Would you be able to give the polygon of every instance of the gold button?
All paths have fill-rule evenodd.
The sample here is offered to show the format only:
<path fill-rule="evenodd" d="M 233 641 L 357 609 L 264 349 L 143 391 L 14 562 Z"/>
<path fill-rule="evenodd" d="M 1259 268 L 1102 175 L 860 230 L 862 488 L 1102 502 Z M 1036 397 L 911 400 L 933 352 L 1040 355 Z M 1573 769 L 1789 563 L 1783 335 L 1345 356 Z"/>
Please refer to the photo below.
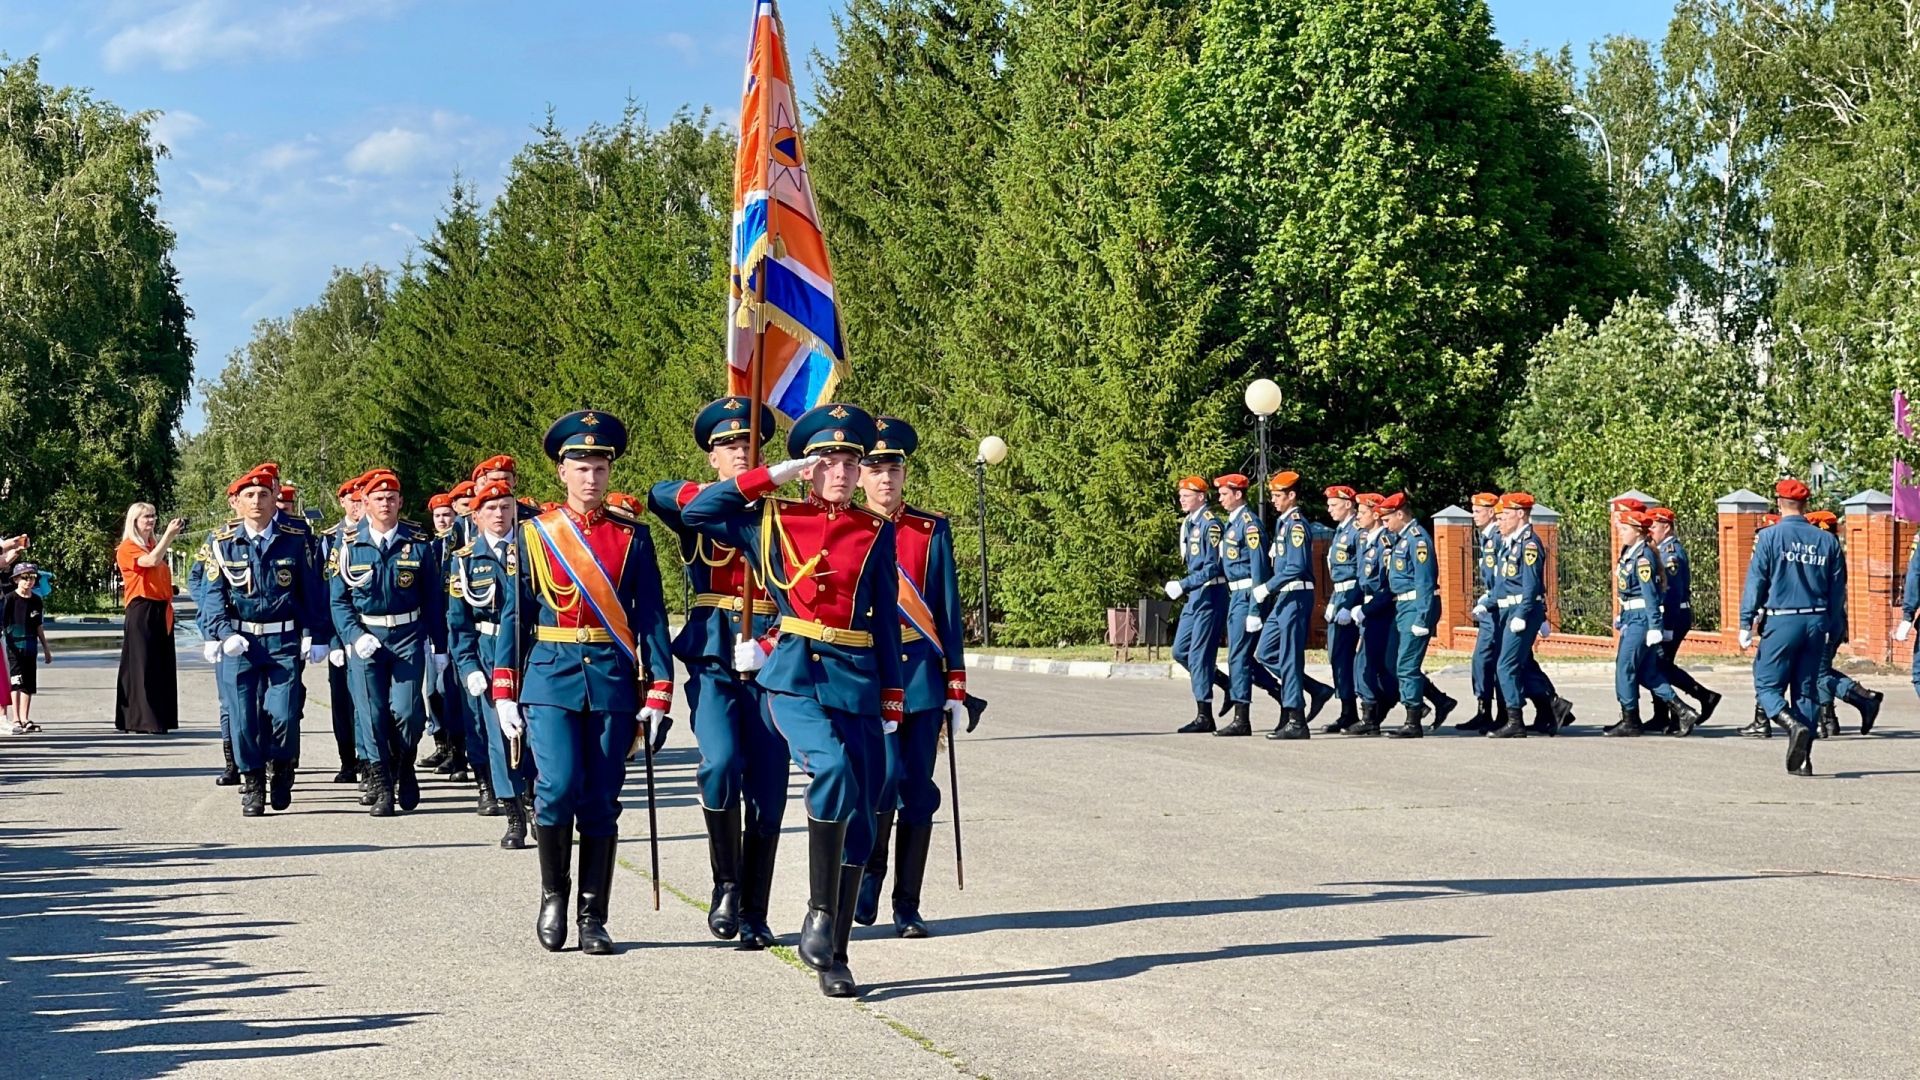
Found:
<path fill-rule="evenodd" d="M 592 660 L 591 654 L 583 657 L 583 663 L 587 664 L 591 664 Z"/>
<path fill-rule="evenodd" d="M 810 657 L 813 661 L 818 662 L 820 658 L 819 654 L 815 653 L 810 653 Z"/>

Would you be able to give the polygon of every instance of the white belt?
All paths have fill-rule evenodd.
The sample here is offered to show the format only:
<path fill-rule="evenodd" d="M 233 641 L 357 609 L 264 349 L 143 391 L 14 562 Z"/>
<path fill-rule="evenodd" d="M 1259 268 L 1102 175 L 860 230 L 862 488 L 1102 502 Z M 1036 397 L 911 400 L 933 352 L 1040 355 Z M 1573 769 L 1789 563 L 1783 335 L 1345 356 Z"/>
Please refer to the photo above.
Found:
<path fill-rule="evenodd" d="M 1310 581 L 1296 581 L 1285 583 L 1274 592 L 1279 593 L 1289 593 L 1304 590 L 1311 590 L 1314 586 L 1314 582 Z"/>
<path fill-rule="evenodd" d="M 499 631 L 499 625 L 494 622 L 481 621 L 476 623 L 476 629 L 481 635 L 490 636 L 496 636 Z"/>
<path fill-rule="evenodd" d="M 361 615 L 361 621 L 368 626 L 375 626 L 385 628 L 392 628 L 408 625 L 419 620 L 422 615 L 417 611 L 387 615 Z"/>
<path fill-rule="evenodd" d="M 1254 587 L 1256 583 L 1253 578 L 1246 579 L 1227 581 L 1228 587 L 1231 592 L 1238 592 L 1245 591 Z"/>
<path fill-rule="evenodd" d="M 1336 595 L 1351 590 L 1357 586 L 1357 581 L 1349 580 L 1349 581 L 1333 583 L 1331 592 Z"/>
<path fill-rule="evenodd" d="M 1412 601 L 1418 599 L 1418 591 L 1414 590 L 1401 593 L 1395 594 L 1394 599 L 1398 602 Z"/>
<path fill-rule="evenodd" d="M 1677 605 L 1678 610 L 1690 610 L 1691 606 L 1691 602 L 1682 602 Z"/>
<path fill-rule="evenodd" d="M 1769 616 L 1781 616 L 1823 614 L 1828 611 L 1825 607 L 1813 608 L 1771 609 L 1763 609 L 1763 614 Z"/>
<path fill-rule="evenodd" d="M 1227 583 L 1227 579 L 1223 576 L 1217 576 L 1202 582 L 1198 588 L 1204 588 L 1219 584 Z"/>
<path fill-rule="evenodd" d="M 1502 597 L 1496 601 L 1498 608 L 1505 608 L 1518 605 L 1524 602 L 1524 598 L 1518 596 Z"/>
<path fill-rule="evenodd" d="M 269 623 L 243 622 L 239 624 L 242 632 L 256 636 L 286 633 L 293 631 L 296 627 L 296 623 L 292 621 L 285 621 Z"/>
<path fill-rule="evenodd" d="M 1623 610 L 1643 610 L 1647 605 L 1645 598 L 1636 598 L 1630 600 L 1622 601 L 1621 605 Z"/>

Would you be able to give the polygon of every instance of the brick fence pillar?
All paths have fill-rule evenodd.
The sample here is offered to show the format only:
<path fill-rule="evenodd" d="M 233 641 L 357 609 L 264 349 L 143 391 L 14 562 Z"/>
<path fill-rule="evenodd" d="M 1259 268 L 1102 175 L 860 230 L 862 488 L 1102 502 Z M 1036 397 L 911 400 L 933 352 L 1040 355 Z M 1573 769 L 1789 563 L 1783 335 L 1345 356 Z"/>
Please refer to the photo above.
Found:
<path fill-rule="evenodd" d="M 1326 631 L 1327 627 L 1321 613 L 1331 597 L 1330 571 L 1327 564 L 1327 557 L 1331 542 L 1332 530 L 1326 526 L 1317 523 L 1312 526 L 1312 553 L 1317 605 L 1309 622 L 1308 648 L 1325 649 L 1327 641 Z"/>
<path fill-rule="evenodd" d="M 1719 566 L 1722 646 L 1729 652 L 1738 650 L 1739 611 L 1746 570 L 1751 558 L 1761 519 L 1771 505 L 1765 497 L 1742 488 L 1716 501 Z"/>
<path fill-rule="evenodd" d="M 1454 629 L 1471 625 L 1470 608 L 1477 594 L 1478 568 L 1474 561 L 1474 524 L 1471 512 L 1456 505 L 1450 505 L 1433 516 L 1432 521 L 1441 615 L 1434 631 L 1434 643 L 1441 649 L 1456 649 Z"/>
<path fill-rule="evenodd" d="M 1557 629 L 1561 624 L 1559 603 L 1560 599 L 1560 590 L 1558 582 L 1558 561 L 1560 513 L 1550 508 L 1537 503 L 1530 518 L 1534 532 L 1539 536 L 1546 551 L 1546 566 L 1542 576 L 1546 586 L 1546 622 Z"/>
<path fill-rule="evenodd" d="M 1847 654 L 1880 663 L 1890 662 L 1893 647 L 1892 630 L 1899 620 L 1905 550 L 1897 546 L 1891 497 L 1870 489 L 1847 499 L 1842 505 L 1842 534 L 1848 571 L 1847 606 L 1850 639 L 1843 648 Z"/>

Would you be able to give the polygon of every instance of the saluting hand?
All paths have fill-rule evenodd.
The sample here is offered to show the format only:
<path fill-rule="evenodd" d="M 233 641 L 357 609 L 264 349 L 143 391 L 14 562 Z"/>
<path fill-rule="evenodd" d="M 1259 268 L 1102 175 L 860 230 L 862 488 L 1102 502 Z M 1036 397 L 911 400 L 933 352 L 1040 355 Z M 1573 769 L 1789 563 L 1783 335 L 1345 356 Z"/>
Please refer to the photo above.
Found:
<path fill-rule="evenodd" d="M 777 486 L 783 486 L 809 471 L 823 459 L 820 455 L 811 455 L 801 458 L 787 460 L 768 467 L 769 479 Z"/>

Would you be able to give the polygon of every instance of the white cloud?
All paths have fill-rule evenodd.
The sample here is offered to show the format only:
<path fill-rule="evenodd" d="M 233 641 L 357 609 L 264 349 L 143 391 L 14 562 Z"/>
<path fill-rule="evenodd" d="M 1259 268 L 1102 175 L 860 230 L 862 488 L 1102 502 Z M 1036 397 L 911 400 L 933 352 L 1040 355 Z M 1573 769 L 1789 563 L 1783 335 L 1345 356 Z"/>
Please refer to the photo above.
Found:
<path fill-rule="evenodd" d="M 277 143 L 261 153 L 256 160 L 260 168 L 272 172 L 280 172 L 308 162 L 317 156 L 318 151 L 314 144 L 317 140 L 310 136 L 304 140 Z"/>
<path fill-rule="evenodd" d="M 101 53 L 108 70 L 124 71 L 152 64 L 170 71 L 184 71 L 209 63 L 301 54 L 328 29 L 362 17 L 383 15 L 397 5 L 398 0 L 310 0 L 271 7 L 241 0 L 186 0 L 147 20 L 124 27 L 107 40 Z"/>
<path fill-rule="evenodd" d="M 191 112 L 184 110 L 172 110 L 163 113 L 149 123 L 149 130 L 154 140 L 172 150 L 177 149 L 185 139 L 205 127 L 205 121 Z"/>
<path fill-rule="evenodd" d="M 367 136 L 348 151 L 345 158 L 346 166 L 355 173 L 377 173 L 391 175 L 403 172 L 430 159 L 435 151 L 433 141 L 426 135 L 401 127 L 393 128 Z"/>
<path fill-rule="evenodd" d="M 190 170 L 189 173 L 201 190 L 217 194 L 224 194 L 232 190 L 235 185 L 233 180 Z"/>
<path fill-rule="evenodd" d="M 693 35 L 677 30 L 660 35 L 660 42 L 680 55 L 684 63 L 690 66 L 698 65 L 702 59 L 700 46 Z"/>

